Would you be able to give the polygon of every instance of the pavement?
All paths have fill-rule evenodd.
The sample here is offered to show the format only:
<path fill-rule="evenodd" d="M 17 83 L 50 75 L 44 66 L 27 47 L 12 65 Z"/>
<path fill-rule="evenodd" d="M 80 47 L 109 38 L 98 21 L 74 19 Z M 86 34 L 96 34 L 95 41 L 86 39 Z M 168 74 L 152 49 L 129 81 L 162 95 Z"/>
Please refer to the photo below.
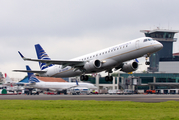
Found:
<path fill-rule="evenodd" d="M 178 94 L 174 95 L 167 95 L 147 94 L 146 95 L 142 94 L 124 95 L 51 95 L 42 94 L 38 95 L 2 95 L 0 96 L 0 100 L 89 100 L 106 101 L 126 101 L 143 102 L 153 102 L 151 103 L 157 102 L 174 101 L 179 101 L 179 96 Z"/>

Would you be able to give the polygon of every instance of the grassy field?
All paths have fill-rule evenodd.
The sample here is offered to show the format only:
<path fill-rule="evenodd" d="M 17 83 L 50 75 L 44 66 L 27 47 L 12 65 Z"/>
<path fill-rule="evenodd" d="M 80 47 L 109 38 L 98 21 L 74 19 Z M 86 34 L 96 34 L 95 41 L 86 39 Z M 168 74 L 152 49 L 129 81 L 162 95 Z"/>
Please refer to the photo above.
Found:
<path fill-rule="evenodd" d="M 179 120 L 179 102 L 173 101 L 164 102 L 160 103 L 144 103 L 134 102 L 124 101 L 126 102 L 120 101 L 93 101 L 61 100 L 0 100 L 0 120 L 35 120 L 39 119 L 44 120 L 44 119 L 49 120 L 101 120 L 137 120 L 171 120 L 169 119 L 175 120 Z"/>

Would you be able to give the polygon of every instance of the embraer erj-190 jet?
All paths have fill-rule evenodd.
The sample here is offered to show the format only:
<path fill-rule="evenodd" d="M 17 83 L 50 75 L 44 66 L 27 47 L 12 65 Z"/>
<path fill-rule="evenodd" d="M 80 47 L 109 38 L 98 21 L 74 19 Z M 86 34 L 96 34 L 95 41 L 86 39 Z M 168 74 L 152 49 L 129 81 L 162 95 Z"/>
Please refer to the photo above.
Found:
<path fill-rule="evenodd" d="M 58 77 L 70 77 L 82 75 L 80 77 L 81 80 L 87 80 L 88 78 L 87 74 L 95 73 L 104 71 L 108 72 L 108 76 L 104 77 L 106 81 L 112 81 L 112 76 L 109 75 L 109 73 L 112 73 L 112 69 L 118 70 L 119 69 L 124 72 L 131 72 L 137 70 L 138 66 L 138 64 L 137 60 L 131 61 L 129 61 L 143 56 L 145 56 L 147 59 L 151 54 L 156 52 L 163 48 L 163 45 L 159 42 L 149 37 L 144 37 L 136 39 L 135 39 L 131 41 L 116 45 L 102 50 L 98 51 L 79 57 L 69 60 L 51 60 L 42 47 L 38 44 L 35 45 L 36 50 L 38 59 L 33 59 L 24 57 L 19 51 L 19 53 L 24 60 L 33 61 L 39 62 L 39 65 L 41 69 L 40 71 L 32 71 L 30 72 L 37 73 L 41 76 Z M 23 70 L 15 70 L 13 71 L 20 72 L 27 72 L 29 71 Z M 149 65 L 150 63 L 146 61 L 146 65 Z"/>

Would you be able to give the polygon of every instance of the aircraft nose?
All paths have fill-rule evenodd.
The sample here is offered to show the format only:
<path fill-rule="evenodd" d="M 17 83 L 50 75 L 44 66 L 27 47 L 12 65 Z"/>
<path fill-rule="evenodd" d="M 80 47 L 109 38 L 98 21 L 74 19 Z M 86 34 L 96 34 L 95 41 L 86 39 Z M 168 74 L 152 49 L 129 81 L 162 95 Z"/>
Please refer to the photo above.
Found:
<path fill-rule="evenodd" d="M 160 42 L 157 42 L 156 46 L 155 44 L 155 49 L 160 50 L 164 47 L 163 46 Z"/>

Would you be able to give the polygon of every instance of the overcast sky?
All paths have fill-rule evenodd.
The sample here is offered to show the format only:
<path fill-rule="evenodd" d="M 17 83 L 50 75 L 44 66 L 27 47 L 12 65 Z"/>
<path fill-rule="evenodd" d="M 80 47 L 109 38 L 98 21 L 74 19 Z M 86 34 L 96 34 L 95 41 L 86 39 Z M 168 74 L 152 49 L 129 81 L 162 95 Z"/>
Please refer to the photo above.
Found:
<path fill-rule="evenodd" d="M 27 73 L 21 73 L 11 72 L 15 69 L 25 69 L 25 65 L 29 65 L 34 70 L 39 70 L 38 63 L 23 61 L 20 57 L 17 51 L 21 51 L 26 57 L 36 58 L 36 54 L 34 45 L 38 43 L 41 45 L 52 59 L 57 59 L 66 60 L 86 54 L 127 41 L 141 37 L 145 35 L 139 31 L 141 30 L 148 29 L 156 29 L 158 26 L 162 29 L 166 29 L 179 30 L 179 17 L 178 13 L 179 9 L 179 0 L 103 0 L 0 0 L 0 70 L 2 73 L 6 73 L 12 78 L 23 78 Z M 146 66 L 144 64 L 145 60 L 144 58 L 140 60 L 141 66 L 138 71 L 146 70 Z M 174 52 L 179 52 L 179 43 L 178 41 L 174 43 Z M 176 34 L 174 38 L 178 38 L 178 34 Z"/>

